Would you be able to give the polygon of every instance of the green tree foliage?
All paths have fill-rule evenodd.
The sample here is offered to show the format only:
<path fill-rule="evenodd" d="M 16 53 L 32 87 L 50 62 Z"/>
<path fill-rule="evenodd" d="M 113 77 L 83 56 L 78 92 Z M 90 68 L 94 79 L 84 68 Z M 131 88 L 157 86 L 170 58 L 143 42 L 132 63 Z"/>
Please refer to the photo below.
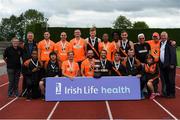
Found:
<path fill-rule="evenodd" d="M 136 29 L 148 29 L 149 27 L 147 23 L 143 21 L 138 21 L 133 23 L 133 27 L 131 28 Z"/>
<path fill-rule="evenodd" d="M 42 25 L 43 26 L 45 25 L 44 14 L 38 11 L 33 9 L 30 9 L 26 11 L 18 16 L 12 15 L 8 18 L 2 18 L 2 20 L 0 26 L 0 37 L 1 35 L 0 39 L 3 40 L 11 40 L 11 38 L 15 36 L 19 37 L 19 39 L 23 39 L 26 29 L 27 28 L 31 28 L 31 26 L 33 26 L 38 23 Z"/>
<path fill-rule="evenodd" d="M 113 24 L 113 28 L 116 29 L 127 29 L 132 28 L 132 24 L 131 21 L 124 16 L 121 15 L 117 17 Z"/>

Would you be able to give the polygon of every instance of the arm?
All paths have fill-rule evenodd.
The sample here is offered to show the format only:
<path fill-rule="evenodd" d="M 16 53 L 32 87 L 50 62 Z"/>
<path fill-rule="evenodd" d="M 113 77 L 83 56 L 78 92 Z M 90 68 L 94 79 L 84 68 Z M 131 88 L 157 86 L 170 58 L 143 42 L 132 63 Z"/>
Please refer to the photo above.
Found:
<path fill-rule="evenodd" d="M 7 47 L 4 51 L 3 55 L 3 59 L 7 64 L 7 55 L 8 57 Z"/>
<path fill-rule="evenodd" d="M 173 69 L 174 69 L 177 63 L 177 57 L 176 52 L 176 48 L 172 46 L 170 46 L 170 68 Z"/>
<path fill-rule="evenodd" d="M 82 62 L 81 67 L 81 74 L 84 78 L 85 75 L 84 74 L 84 64 Z"/>
<path fill-rule="evenodd" d="M 129 43 L 131 47 L 131 49 L 134 49 L 134 43 L 131 41 L 129 41 Z"/>

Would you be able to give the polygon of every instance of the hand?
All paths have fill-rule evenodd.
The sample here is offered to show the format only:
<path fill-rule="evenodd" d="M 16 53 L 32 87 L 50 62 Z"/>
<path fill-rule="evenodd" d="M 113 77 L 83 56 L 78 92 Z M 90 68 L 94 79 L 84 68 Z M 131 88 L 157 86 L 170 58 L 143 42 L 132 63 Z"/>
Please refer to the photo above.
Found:
<path fill-rule="evenodd" d="M 139 74 L 137 75 L 135 76 L 139 78 L 142 76 Z"/>
<path fill-rule="evenodd" d="M 174 69 L 176 67 L 174 65 L 170 65 L 170 69 Z"/>
<path fill-rule="evenodd" d="M 171 44 L 173 46 L 177 45 L 176 44 L 176 41 L 172 41 Z"/>
<path fill-rule="evenodd" d="M 35 68 L 31 71 L 34 72 L 38 71 L 38 68 Z"/>
<path fill-rule="evenodd" d="M 69 76 L 69 78 L 72 82 L 74 78 L 73 76 Z"/>

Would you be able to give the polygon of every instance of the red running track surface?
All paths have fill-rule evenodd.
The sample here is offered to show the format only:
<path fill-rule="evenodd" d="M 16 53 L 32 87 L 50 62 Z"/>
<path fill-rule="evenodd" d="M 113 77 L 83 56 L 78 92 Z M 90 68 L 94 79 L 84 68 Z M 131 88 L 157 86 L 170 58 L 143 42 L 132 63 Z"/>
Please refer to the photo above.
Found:
<path fill-rule="evenodd" d="M 19 98 L 17 99 L 13 98 L 11 99 L 7 98 L 7 91 L 8 85 L 6 85 L 2 87 L 0 87 L 0 119 L 15 119 L 13 118 L 20 119 L 45 119 L 49 118 L 58 119 L 108 119 L 110 118 L 117 119 L 117 118 L 122 119 L 173 119 L 171 118 L 177 119 L 175 118 L 180 119 L 180 107 L 179 103 L 180 99 L 180 85 L 180 69 L 177 69 L 176 84 L 177 87 L 176 92 L 176 98 L 174 99 L 169 99 L 161 97 L 157 98 L 153 101 L 148 99 L 137 101 L 107 101 L 109 102 L 101 101 L 96 101 L 74 102 L 46 102 L 40 99 L 39 99 L 28 101 L 27 102 L 25 98 Z M 0 86 L 8 81 L 6 75 L 0 77 Z M 14 101 L 8 105 L 7 105 L 10 101 Z M 8 106 L 4 107 L 1 111 L 1 109 L 4 105 Z M 160 103 L 161 107 L 158 105 Z"/>

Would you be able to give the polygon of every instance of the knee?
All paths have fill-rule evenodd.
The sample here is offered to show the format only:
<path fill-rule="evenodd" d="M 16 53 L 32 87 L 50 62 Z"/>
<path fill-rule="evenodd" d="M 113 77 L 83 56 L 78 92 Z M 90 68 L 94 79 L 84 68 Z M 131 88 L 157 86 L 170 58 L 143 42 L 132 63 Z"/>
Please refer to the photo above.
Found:
<path fill-rule="evenodd" d="M 44 81 L 40 81 L 39 84 L 40 87 L 43 87 L 44 85 Z"/>

